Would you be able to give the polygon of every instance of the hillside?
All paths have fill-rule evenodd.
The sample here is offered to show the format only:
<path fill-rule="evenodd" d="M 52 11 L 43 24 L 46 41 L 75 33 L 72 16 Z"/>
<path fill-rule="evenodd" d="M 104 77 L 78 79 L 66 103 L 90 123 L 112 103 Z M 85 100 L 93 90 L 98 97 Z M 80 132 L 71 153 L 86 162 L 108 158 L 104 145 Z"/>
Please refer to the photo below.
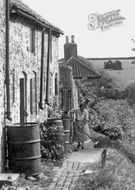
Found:
<path fill-rule="evenodd" d="M 116 78 L 120 83 L 121 85 L 125 87 L 129 84 L 135 81 L 135 64 L 131 64 L 134 59 L 135 61 L 135 58 L 123 58 L 117 59 L 122 62 L 122 70 L 112 70 L 104 69 L 104 62 L 105 62 L 110 59 L 108 58 L 109 59 L 105 58 L 100 59 L 96 58 L 89 58 L 88 60 L 92 63 L 95 68 L 99 70 L 104 70 L 112 76 Z M 113 58 L 110 60 L 114 60 L 117 58 Z"/>

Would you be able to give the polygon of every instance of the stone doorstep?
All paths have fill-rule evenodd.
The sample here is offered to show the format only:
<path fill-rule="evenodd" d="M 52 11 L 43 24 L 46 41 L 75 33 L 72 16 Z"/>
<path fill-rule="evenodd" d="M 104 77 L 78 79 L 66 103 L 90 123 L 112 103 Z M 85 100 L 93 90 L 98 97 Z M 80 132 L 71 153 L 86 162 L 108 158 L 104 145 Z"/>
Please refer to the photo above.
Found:
<path fill-rule="evenodd" d="M 4 173 L 0 173 L 0 184 L 4 183 L 5 184 L 11 185 L 15 185 L 17 182 L 20 175 L 21 174 Z"/>

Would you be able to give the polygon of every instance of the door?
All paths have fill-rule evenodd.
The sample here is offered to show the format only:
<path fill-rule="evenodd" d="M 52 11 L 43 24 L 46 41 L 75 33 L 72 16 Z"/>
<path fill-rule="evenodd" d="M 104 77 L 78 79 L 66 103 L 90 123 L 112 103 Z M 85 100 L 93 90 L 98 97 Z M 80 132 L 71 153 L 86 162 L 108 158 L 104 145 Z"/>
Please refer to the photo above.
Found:
<path fill-rule="evenodd" d="M 20 123 L 26 123 L 27 121 L 27 106 L 26 108 L 27 104 L 27 100 L 26 96 L 27 98 L 26 89 L 26 82 L 25 78 L 20 78 Z"/>

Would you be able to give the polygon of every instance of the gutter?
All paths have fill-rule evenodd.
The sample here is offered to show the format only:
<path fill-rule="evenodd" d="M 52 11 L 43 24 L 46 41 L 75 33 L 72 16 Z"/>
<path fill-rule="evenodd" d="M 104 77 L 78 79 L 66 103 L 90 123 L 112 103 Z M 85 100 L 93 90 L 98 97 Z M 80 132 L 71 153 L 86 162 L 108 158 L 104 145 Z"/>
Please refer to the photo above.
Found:
<path fill-rule="evenodd" d="M 6 96 L 7 102 L 6 100 L 7 105 L 6 116 L 7 119 L 11 121 L 12 120 L 11 118 L 10 103 L 10 74 L 9 59 L 9 0 L 6 0 L 6 46 L 5 55 L 6 59 L 5 57 L 6 62 L 5 75 L 6 92 Z"/>

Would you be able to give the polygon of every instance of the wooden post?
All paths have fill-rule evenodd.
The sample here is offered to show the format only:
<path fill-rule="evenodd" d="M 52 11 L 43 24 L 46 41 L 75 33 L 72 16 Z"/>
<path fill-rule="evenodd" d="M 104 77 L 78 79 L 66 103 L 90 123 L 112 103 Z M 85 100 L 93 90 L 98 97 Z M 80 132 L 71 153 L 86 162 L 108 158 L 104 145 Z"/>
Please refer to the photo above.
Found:
<path fill-rule="evenodd" d="M 103 149 L 102 153 L 101 154 L 101 169 L 104 169 L 106 161 L 106 159 L 107 149 Z"/>

